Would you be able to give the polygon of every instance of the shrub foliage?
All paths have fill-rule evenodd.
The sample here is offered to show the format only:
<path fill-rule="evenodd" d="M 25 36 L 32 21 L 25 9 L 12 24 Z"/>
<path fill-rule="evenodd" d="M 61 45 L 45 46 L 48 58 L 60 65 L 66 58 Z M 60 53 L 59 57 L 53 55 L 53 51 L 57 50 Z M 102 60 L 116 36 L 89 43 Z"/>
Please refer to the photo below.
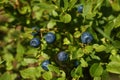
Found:
<path fill-rule="evenodd" d="M 120 0 L 1 0 L 0 3 L 0 80 L 80 80 L 108 80 L 109 78 L 109 73 L 120 74 Z M 82 43 L 81 38 L 82 33 L 86 32 L 86 31 L 90 33 L 93 38 L 92 42 L 86 44 Z M 68 59 L 62 62 L 58 60 L 57 55 L 60 51 L 64 51 L 69 55 Z M 55 34 L 55 42 L 48 44 L 45 39 L 45 35 L 50 32 Z M 30 46 L 30 41 L 34 38 L 40 39 L 40 45 L 36 47 Z M 49 60 L 51 63 L 47 65 L 48 71 L 44 70 L 41 66 L 41 63 L 45 60 Z M 81 4 L 82 6 L 78 12 L 78 9 Z M 75 61 L 78 61 L 76 67 Z M 49 36 L 48 39 L 52 39 Z M 33 45 L 35 44 L 33 41 Z"/>

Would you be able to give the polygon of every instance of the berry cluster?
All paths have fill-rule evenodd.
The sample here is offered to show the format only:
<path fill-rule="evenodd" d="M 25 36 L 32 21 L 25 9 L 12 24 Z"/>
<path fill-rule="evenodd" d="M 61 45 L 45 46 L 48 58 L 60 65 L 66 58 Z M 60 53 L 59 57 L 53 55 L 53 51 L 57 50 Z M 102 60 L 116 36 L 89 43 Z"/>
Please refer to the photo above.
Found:
<path fill-rule="evenodd" d="M 31 39 L 30 44 L 31 46 L 36 48 L 39 47 L 40 43 L 40 39 L 35 37 L 38 35 L 39 37 L 40 29 L 37 27 L 33 27 L 32 30 L 33 28 L 32 36 L 33 34 L 33 39 Z M 48 32 L 45 36 L 45 41 L 48 43 L 54 43 L 56 39 L 55 33 L 54 35 L 52 32 Z"/>
<path fill-rule="evenodd" d="M 40 43 L 40 39 L 35 37 L 38 35 L 39 35 L 40 29 L 38 27 L 34 27 L 32 28 L 33 32 L 31 34 L 34 36 L 32 40 L 31 39 L 30 44 L 31 46 L 36 48 L 39 47 Z"/>
<path fill-rule="evenodd" d="M 33 30 L 32 34 L 34 37 L 30 42 L 30 44 L 31 46 L 36 48 L 39 47 L 40 43 L 40 39 L 35 37 L 38 35 L 39 35 L 40 31 L 41 30 L 37 27 L 35 27 L 31 29 Z M 82 33 L 81 37 L 81 41 L 83 44 L 87 44 L 91 43 L 93 39 L 92 35 L 88 32 L 83 32 L 85 33 Z M 55 34 L 51 32 L 48 32 L 44 37 L 46 42 L 49 44 L 51 44 L 55 42 L 56 38 Z M 68 60 L 69 56 L 65 51 L 62 51 L 58 53 L 57 56 L 57 60 L 61 62 L 64 62 Z M 41 66 L 44 70 L 49 71 L 48 66 L 50 64 L 51 64 L 50 60 L 44 60 L 41 64 Z M 81 13 L 82 13 L 83 9 L 83 5 L 80 5 L 78 8 L 78 12 Z M 75 60 L 77 61 L 74 61 L 74 67 L 76 67 L 80 64 L 79 61 Z"/>
<path fill-rule="evenodd" d="M 91 34 L 88 32 L 84 32 L 81 36 L 81 41 L 83 44 L 87 44 L 92 42 L 93 38 Z M 64 51 L 62 51 L 58 53 L 57 56 L 57 60 L 61 62 L 67 61 L 69 57 L 69 55 Z M 55 34 L 54 34 L 50 32 L 48 32 L 45 36 L 45 40 L 47 43 L 51 43 L 55 42 L 56 38 Z M 34 38 L 30 41 L 30 45 L 36 48 L 37 47 L 39 47 L 40 43 L 40 39 L 38 38 Z M 42 68 L 47 71 L 49 70 L 48 67 L 49 64 L 51 64 L 49 60 L 46 60 L 42 62 L 41 65 Z M 80 64 L 77 60 L 74 62 L 74 66 L 76 67 Z M 37 33 L 38 35 L 38 30 Z"/>
<path fill-rule="evenodd" d="M 63 62 L 67 60 L 68 58 L 68 54 L 64 51 L 62 51 L 58 53 L 57 58 L 60 62 Z M 42 62 L 41 66 L 44 70 L 48 71 L 49 69 L 48 70 L 48 65 L 51 64 L 49 60 L 46 60 Z"/>

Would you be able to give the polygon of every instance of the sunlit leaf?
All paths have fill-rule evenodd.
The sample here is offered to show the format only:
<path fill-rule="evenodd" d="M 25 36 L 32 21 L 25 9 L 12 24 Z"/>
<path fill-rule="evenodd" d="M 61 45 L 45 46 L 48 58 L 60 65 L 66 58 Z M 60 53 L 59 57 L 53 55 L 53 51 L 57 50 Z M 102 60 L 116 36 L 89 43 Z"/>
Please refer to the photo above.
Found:
<path fill-rule="evenodd" d="M 90 68 L 90 75 L 93 77 L 100 77 L 100 75 L 102 75 L 103 70 L 102 66 L 98 63 L 94 63 Z"/>

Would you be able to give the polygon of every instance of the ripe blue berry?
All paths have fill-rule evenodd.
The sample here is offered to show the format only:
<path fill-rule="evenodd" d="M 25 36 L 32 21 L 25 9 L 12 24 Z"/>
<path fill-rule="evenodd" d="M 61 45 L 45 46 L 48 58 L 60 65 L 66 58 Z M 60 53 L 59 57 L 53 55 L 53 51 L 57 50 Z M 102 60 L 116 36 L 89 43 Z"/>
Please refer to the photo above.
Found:
<path fill-rule="evenodd" d="M 33 37 L 34 35 L 34 37 L 38 35 L 38 32 L 32 32 L 33 33 L 31 33 Z"/>
<path fill-rule="evenodd" d="M 48 71 L 48 64 L 50 64 L 50 61 L 48 60 L 46 60 L 42 62 L 41 66 L 44 70 Z"/>
<path fill-rule="evenodd" d="M 30 45 L 33 47 L 38 47 L 40 44 L 40 40 L 38 38 L 34 38 L 30 41 Z"/>
<path fill-rule="evenodd" d="M 84 32 L 81 36 L 81 39 L 82 43 L 86 44 L 91 43 L 93 39 L 92 35 L 88 32 Z"/>
<path fill-rule="evenodd" d="M 57 56 L 59 61 L 66 61 L 68 58 L 68 54 L 66 52 L 62 51 L 60 53 L 59 52 Z"/>
<path fill-rule="evenodd" d="M 31 33 L 34 37 L 38 35 L 40 31 L 40 28 L 38 27 L 34 27 L 32 28 L 33 32 Z"/>
<path fill-rule="evenodd" d="M 81 13 L 83 12 L 83 5 L 79 5 L 81 6 L 78 6 L 78 12 Z"/>
<path fill-rule="evenodd" d="M 50 32 L 45 35 L 45 39 L 47 43 L 53 43 L 54 42 L 56 38 L 55 34 L 54 34 Z"/>
<path fill-rule="evenodd" d="M 74 65 L 76 67 L 81 63 L 77 60 L 75 60 Z"/>
<path fill-rule="evenodd" d="M 32 30 L 38 32 L 40 32 L 40 28 L 38 27 L 32 27 Z"/>

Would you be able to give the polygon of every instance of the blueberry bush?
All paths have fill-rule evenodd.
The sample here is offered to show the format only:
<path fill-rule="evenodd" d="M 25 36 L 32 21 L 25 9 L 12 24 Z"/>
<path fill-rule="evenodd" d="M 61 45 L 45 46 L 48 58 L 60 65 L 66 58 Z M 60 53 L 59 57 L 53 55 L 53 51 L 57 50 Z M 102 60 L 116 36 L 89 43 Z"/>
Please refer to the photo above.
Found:
<path fill-rule="evenodd" d="M 120 0 L 0 0 L 0 80 L 110 80 L 110 73 L 120 75 Z"/>

